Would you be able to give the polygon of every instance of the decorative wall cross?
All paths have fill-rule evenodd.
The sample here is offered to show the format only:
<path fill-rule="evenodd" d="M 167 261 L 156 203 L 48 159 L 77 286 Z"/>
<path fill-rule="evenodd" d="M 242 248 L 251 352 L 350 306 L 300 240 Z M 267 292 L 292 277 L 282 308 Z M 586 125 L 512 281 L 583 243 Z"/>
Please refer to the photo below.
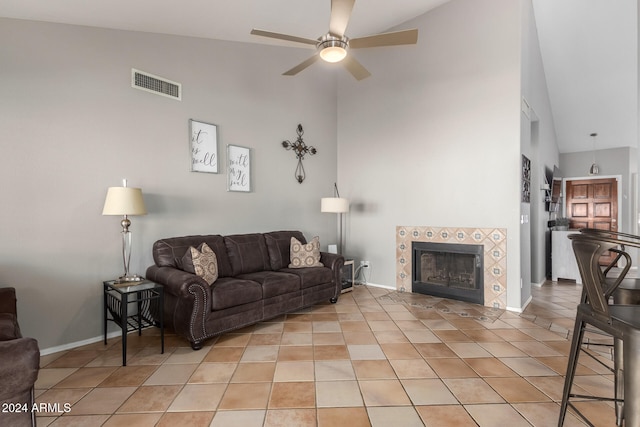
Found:
<path fill-rule="evenodd" d="M 282 142 L 282 146 L 287 150 L 293 150 L 295 153 L 298 160 L 298 164 L 295 170 L 295 174 L 294 175 L 298 182 L 302 183 L 306 176 L 304 168 L 302 161 L 307 153 L 308 154 L 315 155 L 317 152 L 316 148 L 312 146 L 307 146 L 301 137 L 304 133 L 302 125 L 298 124 L 296 131 L 298 135 L 297 139 L 293 143 L 287 140 Z"/>

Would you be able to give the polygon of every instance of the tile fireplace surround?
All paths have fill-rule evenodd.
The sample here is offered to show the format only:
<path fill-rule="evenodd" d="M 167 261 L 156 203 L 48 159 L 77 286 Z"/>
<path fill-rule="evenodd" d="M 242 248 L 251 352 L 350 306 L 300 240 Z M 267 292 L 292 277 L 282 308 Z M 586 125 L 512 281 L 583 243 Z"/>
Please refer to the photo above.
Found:
<path fill-rule="evenodd" d="M 484 306 L 502 309 L 506 309 L 507 262 L 506 239 L 506 229 L 498 228 L 465 228 L 418 226 L 396 226 L 396 287 L 398 291 L 412 292 L 412 242 L 422 242 L 445 243 L 473 245 L 484 245 Z"/>

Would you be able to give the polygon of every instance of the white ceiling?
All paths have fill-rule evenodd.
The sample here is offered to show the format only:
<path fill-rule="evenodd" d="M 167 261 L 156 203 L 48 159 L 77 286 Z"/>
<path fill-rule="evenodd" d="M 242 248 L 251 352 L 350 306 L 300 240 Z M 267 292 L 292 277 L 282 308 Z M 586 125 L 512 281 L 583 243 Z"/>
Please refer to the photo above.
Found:
<path fill-rule="evenodd" d="M 637 0 L 533 0 L 560 152 L 587 151 L 593 148 L 592 132 L 598 132 L 597 149 L 625 146 L 637 146 L 638 132 L 638 65 Z M 5 17 L 129 30 L 268 44 L 284 44 L 288 43 L 250 35 L 252 27 L 314 39 L 328 30 L 330 0 L 244 0 L 240 1 L 190 0 L 175 1 L 169 0 L 0 0 L 0 16 Z M 450 0 L 359 0 L 355 4 L 347 33 L 352 38 L 383 32 Z"/>
<path fill-rule="evenodd" d="M 638 143 L 638 0 L 533 0 L 534 9 L 558 142 L 561 152 L 592 151 L 594 144 L 590 133 L 597 133 L 596 149 L 631 146 L 636 147 Z"/>
<path fill-rule="evenodd" d="M 328 31 L 331 0 L 183 0 L 179 2 L 172 0 L 0 0 L 0 16 L 7 17 L 119 29 L 161 33 L 257 43 L 274 43 L 265 38 L 249 35 L 252 27 L 314 39 Z M 424 13 L 449 0 L 394 0 L 393 4 L 387 0 L 360 0 L 355 3 L 347 32 L 351 38 L 378 33 Z"/>

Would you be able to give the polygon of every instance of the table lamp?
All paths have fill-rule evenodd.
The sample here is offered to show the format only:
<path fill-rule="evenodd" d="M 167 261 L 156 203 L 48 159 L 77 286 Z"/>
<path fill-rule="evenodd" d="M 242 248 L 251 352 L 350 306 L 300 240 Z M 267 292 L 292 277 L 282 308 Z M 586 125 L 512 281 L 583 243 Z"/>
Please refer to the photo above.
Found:
<path fill-rule="evenodd" d="M 141 281 L 143 278 L 136 274 L 130 274 L 129 269 L 131 253 L 131 233 L 129 229 L 131 222 L 127 216 L 142 215 L 146 215 L 147 213 L 140 188 L 135 188 L 127 187 L 127 180 L 124 178 L 122 187 L 109 187 L 105 201 L 102 215 L 123 215 L 121 223 L 122 227 L 122 254 L 124 266 L 124 275 L 119 278 L 117 282 L 120 283 Z"/>
<path fill-rule="evenodd" d="M 339 241 L 337 250 L 339 254 L 342 254 L 343 246 L 343 223 L 342 214 L 349 211 L 349 203 L 348 199 L 344 198 L 340 198 L 337 186 L 334 182 L 334 197 L 324 198 L 321 199 L 321 212 L 332 213 L 338 213 L 339 231 Z"/>

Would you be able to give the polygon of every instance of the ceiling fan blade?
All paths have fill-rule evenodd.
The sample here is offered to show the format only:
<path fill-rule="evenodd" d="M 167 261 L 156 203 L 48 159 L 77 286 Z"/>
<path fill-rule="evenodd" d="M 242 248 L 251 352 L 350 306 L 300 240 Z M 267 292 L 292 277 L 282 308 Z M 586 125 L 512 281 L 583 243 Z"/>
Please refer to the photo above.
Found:
<path fill-rule="evenodd" d="M 290 41 L 299 43 L 308 44 L 315 46 L 317 45 L 318 41 L 316 40 L 299 37 L 285 34 L 278 33 L 262 30 L 256 29 L 252 29 L 251 34 L 260 36 L 282 40 Z"/>
<path fill-rule="evenodd" d="M 351 55 L 347 55 L 343 61 L 342 61 L 345 67 L 358 81 L 367 78 L 372 74 L 367 70 Z"/>
<path fill-rule="evenodd" d="M 416 44 L 418 37 L 418 29 L 413 29 L 411 30 L 406 30 L 395 32 L 385 33 L 369 36 L 351 39 L 349 42 L 349 47 L 354 49 L 361 48 L 365 48 L 385 46 Z"/>
<path fill-rule="evenodd" d="M 329 28 L 329 32 L 333 35 L 339 37 L 343 37 L 345 33 L 350 17 L 355 1 L 356 0 L 331 0 L 331 11 Z"/>
<path fill-rule="evenodd" d="M 313 64 L 319 59 L 319 55 L 315 54 L 315 55 L 311 57 L 294 67 L 287 71 L 283 73 L 283 75 L 290 76 L 296 75 L 298 73 L 302 71 L 308 67 Z"/>

